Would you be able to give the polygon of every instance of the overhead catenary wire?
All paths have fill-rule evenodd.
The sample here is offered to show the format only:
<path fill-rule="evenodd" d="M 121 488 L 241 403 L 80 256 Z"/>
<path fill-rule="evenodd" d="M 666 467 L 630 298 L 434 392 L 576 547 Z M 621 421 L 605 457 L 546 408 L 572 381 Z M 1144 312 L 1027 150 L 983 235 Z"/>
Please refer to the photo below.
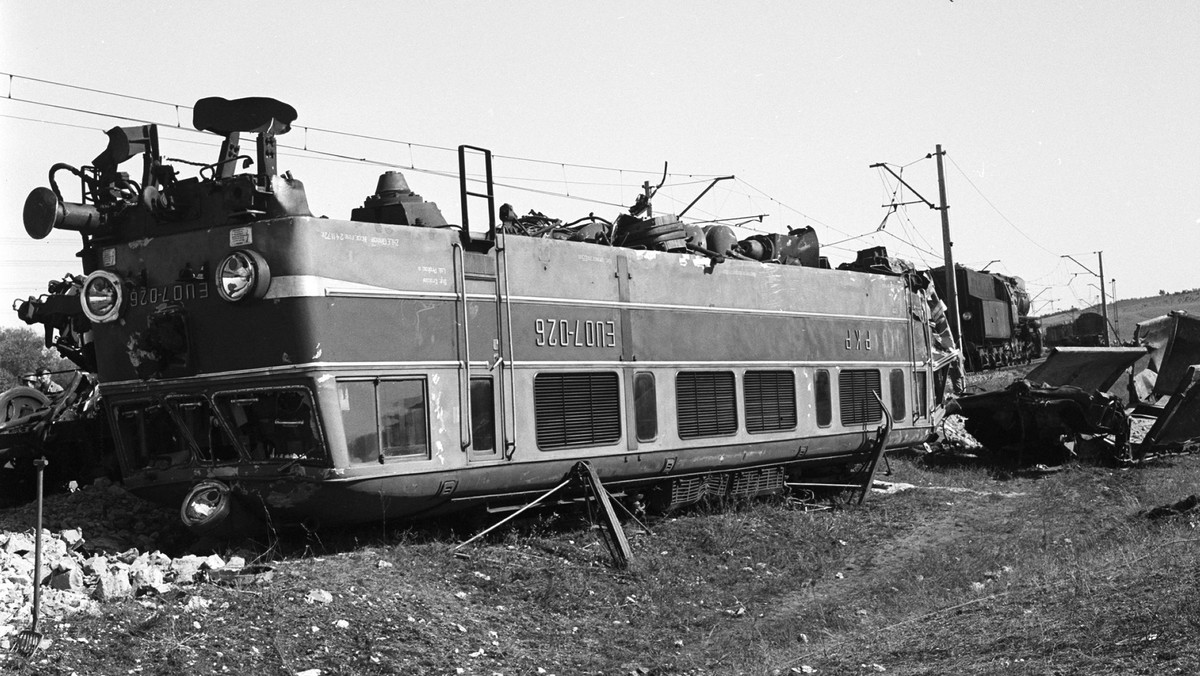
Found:
<path fill-rule="evenodd" d="M 7 75 L 10 79 L 27 80 L 58 87 L 80 90 L 112 97 L 166 106 L 179 110 L 192 110 L 193 106 L 176 102 L 170 102 L 101 89 L 87 87 L 0 71 L 0 75 Z M 322 127 L 292 124 L 293 129 L 303 130 L 383 143 L 456 153 L 458 148 L 397 139 L 383 136 L 343 131 Z M 100 115 L 114 119 L 121 119 L 148 124 L 154 123 L 187 130 L 179 121 L 173 124 L 57 104 L 12 95 L 10 85 L 9 100 L 86 114 Z M 633 169 L 574 163 L 512 155 L 494 154 L 493 158 L 558 166 L 605 171 L 651 174 L 661 173 L 659 169 Z M 716 177 L 720 174 L 705 174 L 681 174 L 688 177 Z M 303 145 L 307 146 L 307 138 Z"/>
<path fill-rule="evenodd" d="M 428 169 L 411 164 L 405 164 L 349 155 L 280 143 L 280 157 L 306 157 L 327 161 L 370 165 L 390 169 L 401 169 L 448 179 L 457 179 L 457 173 L 447 170 Z M 539 183 L 564 183 L 563 179 L 546 179 L 499 175 L 500 180 L 493 185 L 528 192 L 618 208 L 625 208 L 626 204 L 543 190 L 504 181 Z M 30 122 L 87 130 L 104 131 L 98 127 L 20 116 L 0 114 L 0 117 Z M 162 138 L 178 143 L 217 148 L 218 144 L 208 140 L 208 134 L 203 140 L 182 138 L 164 134 Z M 595 181 L 565 181 L 571 185 L 597 187 L 620 187 L 624 184 Z M 681 187 L 706 183 L 708 179 L 697 178 L 676 183 L 669 183 L 665 187 Z M 93 114 L 120 120 L 128 117 L 92 111 Z M 190 134 L 200 134 L 204 133 L 183 127 L 168 127 Z M 671 174 L 691 178 L 704 175 L 692 174 Z M 760 232 L 766 231 L 742 225 L 744 229 Z M 469 176 L 469 180 L 482 180 L 482 176 Z M 661 197 L 678 202 L 666 194 Z M 427 146 L 432 149 L 449 150 L 433 146 Z M 595 169 L 587 165 L 577 165 Z"/>
<path fill-rule="evenodd" d="M 180 130 L 185 134 L 205 134 L 183 124 L 181 114 L 194 108 L 190 105 L 1 71 L 10 80 L 6 100 L 57 110 L 143 124 L 157 123 L 167 130 Z M 326 127 L 292 124 L 293 129 L 299 132 L 296 145 L 279 143 L 281 154 L 321 161 L 367 164 L 392 169 L 403 169 L 447 179 L 457 178 L 457 172 L 418 166 L 413 154 L 415 149 L 457 154 L 457 148 L 405 140 L 379 135 L 342 131 Z M 619 188 L 623 195 L 628 186 L 624 183 L 625 174 L 657 174 L 659 170 L 645 170 L 568 162 L 496 153 L 495 158 L 514 162 L 555 167 L 561 175 L 554 178 L 510 175 L 500 175 L 495 185 L 510 189 L 623 209 L 624 201 L 603 200 L 579 194 L 583 188 Z M 175 114 L 175 122 L 154 121 L 143 115 L 132 116 L 78 106 L 64 105 L 14 92 L 14 84 L 22 81 L 170 108 Z M 314 148 L 321 134 L 406 147 L 409 164 Z M 739 176 L 734 183 L 746 189 L 741 192 L 724 187 L 723 205 L 735 195 L 742 194 L 749 200 L 764 199 L 784 210 L 830 231 L 845 235 L 844 239 L 823 246 L 834 249 L 840 244 L 866 237 L 873 233 L 853 235 L 847 230 L 822 221 L 768 194 Z M 881 230 L 894 212 L 900 218 L 903 235 L 883 230 L 890 238 L 909 246 L 919 256 L 939 256 L 904 212 L 896 211 L 895 197 L 905 195 L 901 186 L 892 192 L 893 211 L 885 215 L 880 224 Z M 667 188 L 701 184 L 719 176 L 715 174 L 668 172 L 668 176 L 678 179 L 667 184 Z M 1044 251 L 1054 253 L 1027 235 L 989 200 L 951 157 L 952 164 L 995 211 L 1011 226 Z M 568 175 L 568 170 L 613 172 L 620 177 L 616 182 L 582 179 Z M 84 129 L 93 128 L 83 125 L 0 113 L 0 117 Z M 717 221 L 713 212 L 697 207 L 698 222 Z M 933 157 L 928 154 L 901 165 L 888 164 L 901 170 Z M 196 143 L 216 147 L 216 142 L 208 143 L 192 139 L 175 139 L 185 143 Z M 739 227 L 756 232 L 773 232 L 740 223 Z M 675 203 L 682 203 L 664 191 L 660 197 Z M 562 191 L 542 189 L 538 186 L 559 185 Z"/>
<path fill-rule="evenodd" d="M 949 161 L 975 191 L 1000 217 L 1005 222 L 1023 237 L 1043 251 L 1052 255 L 1059 255 L 1044 246 L 1039 242 L 1035 240 L 1026 233 L 1003 213 L 999 209 L 975 184 L 968 175 L 954 160 L 947 152 L 946 156 Z"/>
<path fill-rule="evenodd" d="M 101 89 L 8 73 L 1 73 L 9 76 L 10 86 L 7 99 L 15 102 L 69 112 L 143 124 L 159 124 L 164 130 L 177 129 L 189 134 L 202 134 L 181 123 L 180 112 L 194 109 L 188 105 Z M 366 164 L 388 168 L 401 168 L 446 178 L 457 176 L 453 172 L 419 167 L 412 159 L 413 148 L 457 154 L 457 148 L 414 142 L 374 135 L 340 131 L 323 127 L 291 125 L 300 132 L 300 143 L 296 146 L 280 143 L 278 148 L 304 154 L 299 156 L 332 161 Z M 594 171 L 637 174 L 658 173 L 654 171 L 565 162 L 509 155 L 497 154 L 496 158 L 516 162 L 557 166 L 565 175 L 554 180 L 519 176 L 500 176 L 505 182 L 496 184 L 507 188 L 614 207 L 626 207 L 623 203 L 580 196 L 572 193 L 574 187 L 619 187 L 613 182 L 571 180 L 565 177 L 566 168 Z M 175 123 L 155 121 L 144 115 L 126 115 L 78 106 L 69 106 L 16 94 L 12 90 L 13 80 L 22 80 L 134 101 L 170 107 L 175 113 Z M 409 149 L 410 165 L 314 148 L 310 132 L 405 146 Z M 740 181 L 745 187 L 784 209 L 823 227 L 844 234 L 845 230 L 827 224 L 771 196 L 746 182 Z M 668 185 L 681 186 L 705 182 L 720 175 L 672 172 L 667 175 L 681 179 Z M 7 118 L 84 129 L 92 127 L 65 122 L 6 114 Z M 537 189 L 526 184 L 553 182 L 565 186 L 562 192 Z M 767 232 L 772 231 L 746 227 L 750 231 Z M 620 182 L 621 192 L 627 187 Z M 191 140 L 182 140 L 188 143 L 198 143 Z"/>
<path fill-rule="evenodd" d="M 1000 218 L 1022 236 L 1041 250 L 1058 258 L 1057 254 L 1030 236 L 1000 210 L 993 201 L 989 199 L 967 174 L 955 161 L 949 153 L 945 153 L 951 164 L 968 183 L 971 187 Z M 893 214 L 898 212 L 910 202 L 903 197 L 903 181 L 899 181 L 900 185 L 894 191 L 890 190 L 889 183 L 881 170 L 880 175 L 881 184 L 885 192 L 885 199 L 889 200 L 885 206 L 890 209 L 885 216 L 881 225 L 886 224 Z M 872 166 L 893 167 L 902 175 L 903 169 L 933 156 L 931 154 L 903 165 L 898 165 L 887 163 Z M 1056 260 L 1054 269 L 1035 278 L 1039 281 L 1053 277 L 1059 269 L 1061 264 L 1061 260 Z M 920 201 L 928 205 L 934 206 L 921 197 Z M 913 232 L 920 234 L 920 228 L 914 228 Z M 1056 284 L 1055 289 L 1067 284 Z M 919 246 L 914 245 L 914 249 L 921 250 Z M 906 208 L 903 213 L 907 215 Z M 898 200 L 897 193 L 901 196 Z"/>
<path fill-rule="evenodd" d="M 812 222 L 840 233 L 848 236 L 849 232 L 818 220 L 795 208 L 778 200 L 741 178 L 737 176 L 736 181 L 745 185 L 765 198 L 798 215 Z"/>

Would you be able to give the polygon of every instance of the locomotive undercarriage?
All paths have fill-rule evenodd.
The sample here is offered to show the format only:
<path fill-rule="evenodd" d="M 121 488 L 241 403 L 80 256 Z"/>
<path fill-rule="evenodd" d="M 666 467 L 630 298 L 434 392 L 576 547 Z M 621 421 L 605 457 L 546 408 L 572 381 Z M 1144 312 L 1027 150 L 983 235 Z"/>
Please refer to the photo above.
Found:
<path fill-rule="evenodd" d="M 196 534 L 245 534 L 295 523 L 317 528 L 372 521 L 415 520 L 476 509 L 502 513 L 522 507 L 573 473 L 578 458 L 564 458 L 514 470 L 526 476 L 533 472 L 544 479 L 517 482 L 495 468 L 479 467 L 449 471 L 352 477 L 338 471 L 282 466 L 237 467 L 160 473 L 151 478 L 136 476 L 125 477 L 126 486 L 140 495 L 170 508 L 181 504 L 181 518 Z M 725 471 L 663 473 L 681 454 L 676 450 L 640 454 L 634 459 L 621 455 L 585 457 L 595 468 L 612 496 L 655 512 L 667 512 L 708 499 L 737 500 L 785 493 L 790 482 L 806 482 L 833 477 L 846 482 L 847 468 L 868 463 L 869 452 L 840 453 L 784 461 L 770 458 L 776 454 L 756 452 L 761 462 L 729 463 Z M 697 466 L 711 465 L 716 457 L 729 454 L 729 448 L 690 449 L 689 457 Z M 556 503 L 565 504 L 583 497 L 582 489 L 565 491 Z M 638 473 L 631 473 L 628 466 L 631 462 L 646 466 Z M 496 489 L 506 483 L 521 489 Z M 912 446 L 913 441 L 901 438 L 897 442 Z M 219 494 L 219 498 L 206 497 L 206 492 Z"/>

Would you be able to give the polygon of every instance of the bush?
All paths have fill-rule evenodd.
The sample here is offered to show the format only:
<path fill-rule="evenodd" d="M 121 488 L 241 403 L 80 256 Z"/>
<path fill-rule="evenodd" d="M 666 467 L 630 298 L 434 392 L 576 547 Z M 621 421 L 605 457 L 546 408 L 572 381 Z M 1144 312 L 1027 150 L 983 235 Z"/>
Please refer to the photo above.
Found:
<path fill-rule="evenodd" d="M 72 368 L 71 364 L 52 350 L 45 348 L 42 337 L 32 329 L 16 327 L 0 328 L 0 391 L 19 385 L 21 376 L 34 373 L 39 367 L 44 367 L 52 372 Z M 51 377 L 62 386 L 68 379 L 59 375 Z"/>

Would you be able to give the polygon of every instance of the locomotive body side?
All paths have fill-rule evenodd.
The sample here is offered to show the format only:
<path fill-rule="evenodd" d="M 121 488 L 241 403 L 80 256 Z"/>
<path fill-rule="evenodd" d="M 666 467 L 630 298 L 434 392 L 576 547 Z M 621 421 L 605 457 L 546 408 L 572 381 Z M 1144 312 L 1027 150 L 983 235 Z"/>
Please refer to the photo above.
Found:
<path fill-rule="evenodd" d="M 474 506 L 516 504 L 559 484 L 579 460 L 588 460 L 612 490 L 665 493 L 668 504 L 681 504 L 716 486 L 732 496 L 777 491 L 785 481 L 824 466 L 845 466 L 864 461 L 888 412 L 894 421 L 890 447 L 914 446 L 929 437 L 941 413 L 927 295 L 915 275 L 893 276 L 505 234 L 472 240 L 394 177 L 384 179 L 417 219 L 383 223 L 311 217 L 299 182 L 260 173 L 258 179 L 217 172 L 214 178 L 163 185 L 164 199 L 128 197 L 85 226 L 81 294 L 87 332 L 127 488 L 166 505 L 182 505 L 183 520 L 199 530 L 220 526 L 234 505 L 278 523 L 308 521 L 333 524 L 430 515 Z M 92 218 L 87 206 L 54 204 L 55 228 L 65 207 Z"/>
<path fill-rule="evenodd" d="M 129 488 L 167 504 L 178 504 L 198 481 L 223 480 L 245 499 L 272 507 L 275 519 L 336 521 L 413 515 L 536 494 L 558 483 L 579 459 L 590 459 L 608 484 L 633 484 L 714 472 L 860 460 L 881 419 L 871 383 L 898 417 L 892 441 L 896 447 L 920 443 L 932 432 L 929 338 L 922 301 L 901 278 L 741 261 L 713 265 L 705 257 L 507 235 L 489 255 L 464 251 L 454 230 L 298 218 L 259 222 L 229 241 L 240 226 L 204 231 L 205 243 L 176 244 L 167 235 L 133 249 L 118 247 L 114 272 L 146 266 L 151 290 L 158 270 L 211 266 L 227 252 L 252 248 L 271 266 L 271 287 L 261 300 L 230 305 L 210 290 L 182 300 L 130 306 L 122 321 L 96 331 L 100 369 Z M 164 313 L 181 319 L 188 348 L 152 380 L 138 379 L 139 343 Z M 287 398 L 301 415 L 284 422 L 278 413 Z M 654 434 L 638 432 L 639 414 L 653 418 Z M 173 425 L 148 422 L 164 404 Z M 650 381 L 653 405 L 636 399 Z M 130 296 L 157 293 L 131 286 Z M 747 401 L 747 382 L 760 399 Z M 819 421 L 820 406 L 832 411 Z"/>

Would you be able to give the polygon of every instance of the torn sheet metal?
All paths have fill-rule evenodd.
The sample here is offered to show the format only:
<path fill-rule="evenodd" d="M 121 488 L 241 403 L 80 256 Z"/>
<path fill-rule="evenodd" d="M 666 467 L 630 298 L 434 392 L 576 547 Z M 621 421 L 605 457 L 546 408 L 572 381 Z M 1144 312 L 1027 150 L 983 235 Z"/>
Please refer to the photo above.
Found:
<path fill-rule="evenodd" d="M 1149 370 L 1157 374 L 1153 387 L 1153 394 L 1158 397 L 1170 395 L 1178 389 L 1191 364 L 1200 364 L 1200 318 L 1190 316 L 1185 312 L 1175 311 L 1167 315 L 1139 323 L 1135 331 L 1134 340 L 1149 351 L 1150 361 Z"/>
<path fill-rule="evenodd" d="M 1199 365 L 1189 365 L 1185 374 L 1179 381 L 1177 388 L 1141 444 L 1140 451 L 1144 453 L 1153 450 L 1162 450 L 1181 447 L 1200 438 L 1200 370 Z"/>
<path fill-rule="evenodd" d="M 1106 391 L 1115 384 L 1124 371 L 1147 353 L 1146 348 L 1136 347 L 1055 347 L 1044 362 L 1029 373 L 1025 379 L 1032 383 L 1043 383 L 1053 386 L 1072 386 L 1087 391 Z"/>

